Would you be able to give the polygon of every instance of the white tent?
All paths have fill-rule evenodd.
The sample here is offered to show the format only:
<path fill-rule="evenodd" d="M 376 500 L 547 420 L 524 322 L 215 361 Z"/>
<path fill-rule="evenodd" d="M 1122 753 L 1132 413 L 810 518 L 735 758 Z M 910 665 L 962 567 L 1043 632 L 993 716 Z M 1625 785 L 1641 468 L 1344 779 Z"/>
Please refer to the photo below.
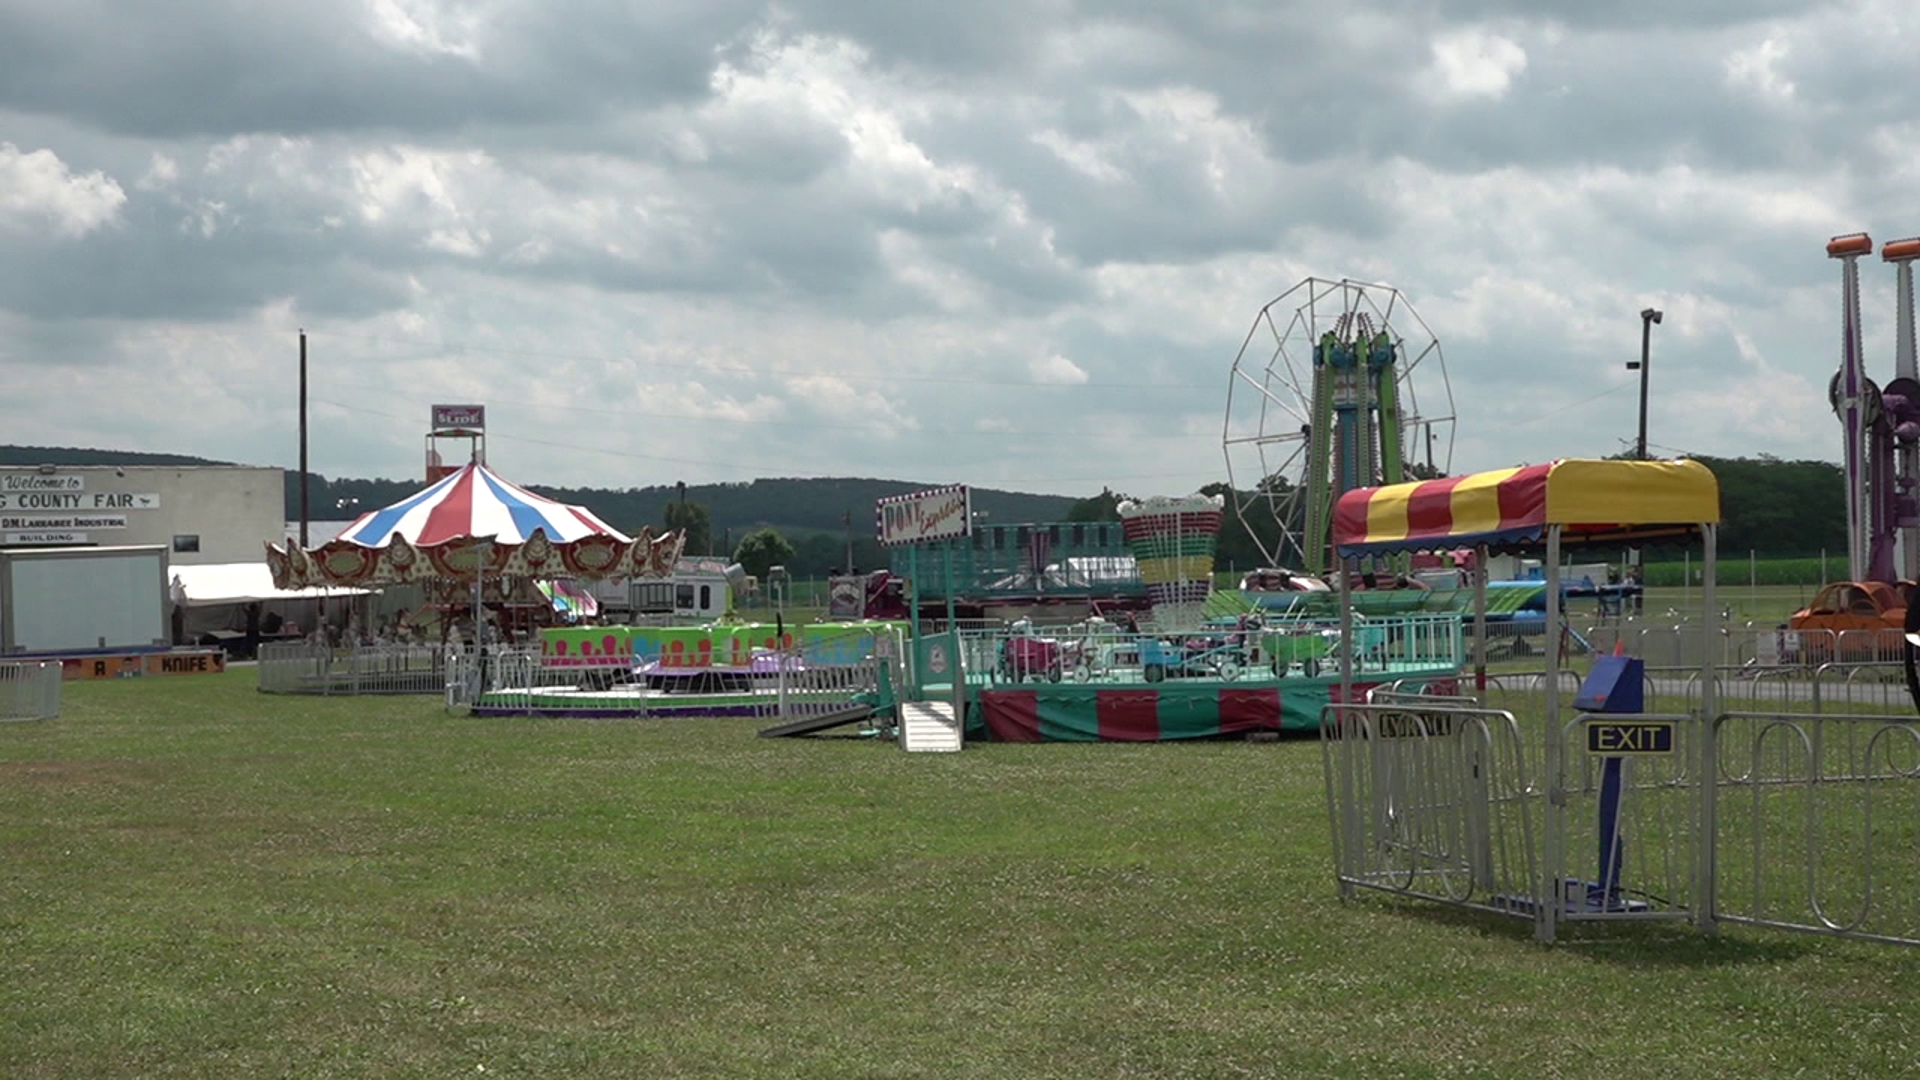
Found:
<path fill-rule="evenodd" d="M 336 620 L 347 619 L 346 607 L 331 605 L 327 602 L 353 603 L 375 590 L 353 587 L 279 589 L 273 585 L 270 568 L 263 562 L 171 566 L 169 600 L 174 607 L 173 634 L 177 642 L 219 644 L 234 650 L 250 639 L 248 607 L 257 603 L 269 614 L 268 626 L 297 626 L 310 630 L 326 621 L 330 607 Z M 260 640 L 281 640 L 278 629 Z"/>
<path fill-rule="evenodd" d="M 200 607 L 276 601 L 323 600 L 367 595 L 371 590 L 354 587 L 316 587 L 296 589 L 279 589 L 274 586 L 269 568 L 265 562 L 171 566 L 170 600 L 183 607 Z"/>

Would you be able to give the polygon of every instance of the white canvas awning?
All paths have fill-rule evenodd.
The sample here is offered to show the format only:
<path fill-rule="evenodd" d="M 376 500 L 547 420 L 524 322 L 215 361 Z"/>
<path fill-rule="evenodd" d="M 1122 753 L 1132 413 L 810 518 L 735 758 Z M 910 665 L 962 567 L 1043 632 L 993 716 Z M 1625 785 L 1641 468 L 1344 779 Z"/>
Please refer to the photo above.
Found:
<path fill-rule="evenodd" d="M 315 600 L 365 595 L 373 590 L 351 587 L 281 589 L 274 587 L 269 566 L 262 562 L 171 566 L 170 598 L 174 603 L 187 607 L 239 604 L 261 601 Z"/>

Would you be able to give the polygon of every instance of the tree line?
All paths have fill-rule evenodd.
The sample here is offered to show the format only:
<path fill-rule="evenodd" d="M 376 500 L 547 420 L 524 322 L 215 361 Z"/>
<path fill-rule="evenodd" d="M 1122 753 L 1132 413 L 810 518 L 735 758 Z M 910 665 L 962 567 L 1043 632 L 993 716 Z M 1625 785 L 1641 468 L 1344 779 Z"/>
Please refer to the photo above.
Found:
<path fill-rule="evenodd" d="M 1841 468 L 1829 462 L 1781 459 L 1765 455 L 1751 458 L 1695 457 L 1715 474 L 1720 489 L 1721 515 L 1717 546 L 1721 555 L 1767 558 L 1808 558 L 1827 554 L 1843 557 L 1846 549 L 1845 490 Z M 1284 500 L 1290 481 L 1278 476 L 1265 480 L 1271 491 L 1236 490 L 1221 482 L 1204 486 L 1200 493 L 1224 495 L 1228 508 L 1216 546 L 1216 564 L 1221 569 L 1248 569 L 1268 564 L 1268 554 L 1280 546 L 1281 528 L 1267 508 Z M 1117 505 L 1129 496 L 1109 489 L 1070 506 L 1069 521 L 1118 520 Z M 1243 505 L 1256 511 L 1241 515 L 1233 511 Z M 1666 557 L 1663 552 L 1649 553 L 1650 562 Z"/>
<path fill-rule="evenodd" d="M 796 577 L 815 578 L 842 571 L 849 561 L 862 571 L 886 565 L 885 555 L 874 538 L 873 502 L 933 485 L 909 481 L 862 478 L 777 478 L 725 484 L 659 484 L 621 489 L 526 485 L 538 494 L 585 507 L 617 528 L 637 533 L 642 526 L 689 528 L 689 552 L 734 558 L 749 535 L 770 529 L 792 550 L 787 570 Z M 1723 556 L 1809 557 L 1845 553 L 1845 492 L 1840 467 L 1829 462 L 1758 457 L 1698 457 L 1719 479 L 1722 513 L 1718 545 Z M 1117 520 L 1116 506 L 1126 495 L 1109 489 L 1085 498 L 974 488 L 974 510 L 990 523 Z M 421 489 L 422 480 L 337 478 L 308 474 L 308 510 L 311 521 L 341 520 L 399 501 Z M 1243 504 L 1267 505 L 1263 494 L 1215 483 L 1201 491 L 1225 496 L 1230 506 L 1216 547 L 1219 567 L 1245 569 L 1265 565 L 1281 531 L 1271 517 L 1253 512 L 1251 525 L 1230 508 Z M 89 465 L 142 464 L 180 466 L 227 464 L 191 456 L 70 448 L 0 446 L 0 465 Z M 300 518 L 299 474 L 289 470 L 285 488 L 287 520 Z M 749 551 L 756 554 L 768 543 L 764 536 Z M 1273 477 L 1267 484 L 1286 485 L 1285 478 Z"/>

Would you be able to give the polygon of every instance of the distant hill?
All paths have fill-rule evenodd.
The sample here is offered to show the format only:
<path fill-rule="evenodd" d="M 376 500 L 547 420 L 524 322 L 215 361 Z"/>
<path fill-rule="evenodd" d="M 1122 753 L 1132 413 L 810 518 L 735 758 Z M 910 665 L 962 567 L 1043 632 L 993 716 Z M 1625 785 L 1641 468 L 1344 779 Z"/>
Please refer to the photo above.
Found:
<path fill-rule="evenodd" d="M 772 526 L 797 544 L 812 536 L 844 537 L 850 523 L 855 542 L 873 537 L 873 506 L 876 499 L 933 486 L 913 481 L 865 478 L 825 478 L 821 479 L 764 479 L 743 483 L 688 485 L 684 498 L 707 507 L 716 540 L 738 540 L 754 529 Z M 507 478 L 549 498 L 584 506 L 617 528 L 635 531 L 642 525 L 662 525 L 666 506 L 681 496 L 673 485 L 629 489 L 565 488 L 531 483 L 529 476 Z M 395 502 L 421 489 L 421 480 L 331 478 L 310 473 L 308 498 L 309 520 L 342 519 Z M 191 466 L 231 464 L 189 456 L 71 448 L 0 446 L 0 465 L 76 465 L 127 464 Z M 974 487 L 974 507 L 991 521 L 1008 523 L 1064 520 L 1077 498 L 1012 492 Z M 299 518 L 299 476 L 295 470 L 286 474 L 286 514 L 289 522 Z M 864 563 L 872 565 L 873 553 L 868 551 Z"/>
<path fill-rule="evenodd" d="M 844 564 L 849 531 L 857 567 L 875 567 L 886 561 L 874 538 L 872 510 L 875 499 L 932 486 L 914 481 L 865 478 L 763 479 L 750 482 L 688 486 L 684 498 L 708 508 L 716 550 L 762 526 L 778 529 L 797 549 L 790 568 L 796 577 L 823 575 Z M 1697 459 L 1713 470 L 1719 482 L 1723 518 L 1718 535 L 1722 557 L 1777 558 L 1835 555 L 1845 564 L 1845 488 L 1841 471 L 1835 463 L 1771 458 L 1716 458 L 1703 455 Z M 620 490 L 551 487 L 530 483 L 532 477 L 509 478 L 549 497 L 585 506 L 616 527 L 636 532 L 642 525 L 663 525 L 666 505 L 681 496 L 672 485 Z M 420 480 L 332 479 L 314 473 L 309 484 L 309 520 L 342 520 L 396 501 L 420 489 Z M 73 448 L 0 446 L 0 465 L 101 465 L 124 464 L 179 466 L 231 464 L 192 456 Z M 992 523 L 1063 522 L 1079 500 L 1068 496 L 1026 494 L 974 487 L 974 506 Z M 1249 567 L 1265 561 L 1246 527 L 1235 520 L 1222 528 L 1218 558 L 1228 566 Z M 286 475 L 286 514 L 289 521 L 299 518 L 298 473 Z"/>
<path fill-rule="evenodd" d="M 744 483 L 688 485 L 684 498 L 707 508 L 716 538 L 730 533 L 736 540 L 755 528 L 773 527 L 794 538 L 810 533 L 842 534 L 850 521 L 856 536 L 872 535 L 874 500 L 932 486 L 910 481 L 856 478 L 765 479 Z M 620 490 L 558 487 L 533 483 L 522 477 L 507 477 L 541 495 L 585 507 L 615 527 L 627 530 L 664 523 L 666 506 L 681 496 L 673 485 Z M 329 479 L 315 474 L 309 484 L 310 517 L 347 517 L 394 502 L 420 489 L 420 481 Z M 1062 521 L 1077 499 L 974 488 L 974 507 L 996 522 Z M 289 521 L 298 517 L 298 476 L 287 474 Z"/>
<path fill-rule="evenodd" d="M 183 455 L 58 447 L 31 447 L 0 445 L 0 465 L 11 466 L 48 464 L 61 465 L 140 465 L 163 466 L 229 465 L 234 463 Z"/>

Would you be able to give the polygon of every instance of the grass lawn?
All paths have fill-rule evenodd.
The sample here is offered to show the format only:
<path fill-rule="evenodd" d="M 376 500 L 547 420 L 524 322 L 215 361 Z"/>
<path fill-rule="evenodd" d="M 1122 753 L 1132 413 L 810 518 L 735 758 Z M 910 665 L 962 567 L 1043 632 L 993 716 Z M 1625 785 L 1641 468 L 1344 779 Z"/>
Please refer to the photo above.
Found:
<path fill-rule="evenodd" d="M 1911 950 L 1731 929 L 1715 940 L 1678 928 L 1592 929 L 1552 949 L 1532 944 L 1530 926 L 1372 898 L 1345 905 L 1334 898 L 1318 744 L 977 745 L 956 756 L 906 756 L 890 745 L 854 740 L 757 740 L 753 721 L 480 720 L 444 713 L 432 699 L 309 700 L 258 696 L 250 668 L 222 676 L 69 684 L 61 720 L 0 727 L 0 1070 L 4 1077 L 1454 1077 L 1891 1076 L 1920 1070 L 1920 991 Z"/>

